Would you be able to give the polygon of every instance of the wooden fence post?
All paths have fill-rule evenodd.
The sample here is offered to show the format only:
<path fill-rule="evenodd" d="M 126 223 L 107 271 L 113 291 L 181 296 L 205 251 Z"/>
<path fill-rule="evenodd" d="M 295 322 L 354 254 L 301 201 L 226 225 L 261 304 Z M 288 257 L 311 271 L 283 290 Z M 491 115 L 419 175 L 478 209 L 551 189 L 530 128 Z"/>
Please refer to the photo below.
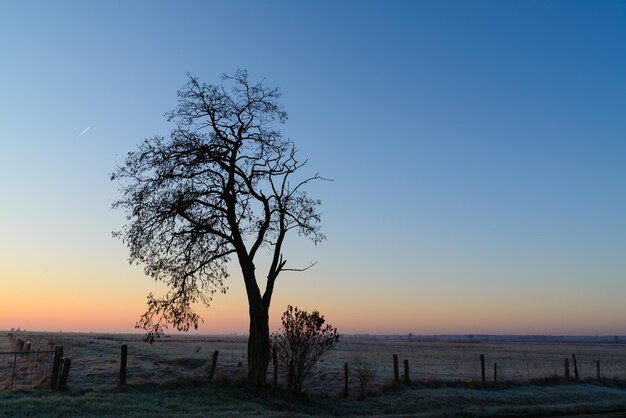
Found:
<path fill-rule="evenodd" d="M 63 361 L 62 371 L 59 382 L 59 390 L 64 391 L 67 387 L 67 382 L 71 365 L 71 359 L 67 358 L 66 357 Z"/>
<path fill-rule="evenodd" d="M 494 377 L 493 379 L 494 383 L 497 383 L 497 362 L 494 362 Z"/>
<path fill-rule="evenodd" d="M 398 362 L 398 358 L 397 354 L 393 354 L 393 364 L 394 380 L 395 382 L 399 382 L 399 373 Z"/>
<path fill-rule="evenodd" d="M 127 359 L 128 345 L 124 343 L 121 347 L 120 369 L 119 376 L 119 385 L 120 387 L 125 385 L 126 383 L 127 371 Z"/>
<path fill-rule="evenodd" d="M 51 389 L 55 390 L 58 386 L 59 376 L 61 365 L 61 360 L 63 356 L 63 346 L 57 346 L 56 345 L 53 360 L 51 380 Z"/>
<path fill-rule="evenodd" d="M 599 380 L 601 379 L 600 364 L 600 360 L 596 360 L 596 365 L 597 379 Z"/>
<path fill-rule="evenodd" d="M 343 393 L 343 397 L 347 397 L 348 395 L 348 391 L 349 373 L 349 369 L 347 361 L 345 364 L 344 362 L 344 382 Z"/>
<path fill-rule="evenodd" d="M 480 359 L 481 375 L 481 379 L 482 383 L 486 383 L 485 366 L 485 359 L 484 354 L 480 354 Z"/>
<path fill-rule="evenodd" d="M 211 366 L 209 372 L 209 380 L 210 382 L 213 378 L 216 368 L 219 351 L 220 350 L 215 350 L 213 353 Z"/>
<path fill-rule="evenodd" d="M 16 371 L 17 353 L 14 356 L 14 360 L 12 370 L 11 380 L 10 391 L 12 391 L 15 377 L 16 375 Z"/>
<path fill-rule="evenodd" d="M 278 385 L 278 370 L 277 351 L 277 347 L 275 344 L 273 347 L 273 354 L 272 352 L 273 360 L 273 386 L 276 388 Z"/>
<path fill-rule="evenodd" d="M 404 363 L 404 383 L 407 384 L 408 384 L 410 380 L 409 375 L 409 363 L 408 359 L 405 359 L 403 363 Z"/>
<path fill-rule="evenodd" d="M 579 373 L 576 356 L 575 354 L 572 354 L 572 363 L 574 370 L 574 372 L 575 380 L 579 381 Z"/>
<path fill-rule="evenodd" d="M 570 359 L 566 358 L 564 360 L 565 378 L 568 379 L 570 378 L 570 371 L 569 364 L 569 360 Z"/>

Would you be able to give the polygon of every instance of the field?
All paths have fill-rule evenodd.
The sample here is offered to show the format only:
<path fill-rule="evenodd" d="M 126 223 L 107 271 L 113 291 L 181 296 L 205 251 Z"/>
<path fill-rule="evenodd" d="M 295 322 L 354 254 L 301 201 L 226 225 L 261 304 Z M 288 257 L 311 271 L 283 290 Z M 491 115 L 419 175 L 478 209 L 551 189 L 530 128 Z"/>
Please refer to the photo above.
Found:
<path fill-rule="evenodd" d="M 55 346 L 63 346 L 65 357 L 72 359 L 67 393 L 49 392 L 50 355 L 17 356 L 13 386 L 13 392 L 9 392 L 15 356 L 0 356 L 0 415 L 64 416 L 85 415 L 125 415 L 142 416 L 165 415 L 202 416 L 207 414 L 224 415 L 329 415 L 488 416 L 569 413 L 626 410 L 626 344 L 610 342 L 574 342 L 493 341 L 465 339 L 448 340 L 394 338 L 344 337 L 336 349 L 327 355 L 304 385 L 305 397 L 293 397 L 280 390 L 260 393 L 251 392 L 240 385 L 246 370 L 246 338 L 239 336 L 171 336 L 151 345 L 143 342 L 140 335 L 112 334 L 32 333 L 19 332 L 20 338 L 31 343 L 31 351 L 48 350 Z M 356 358 L 371 364 L 377 373 L 370 388 L 372 392 L 365 401 L 358 400 L 358 387 L 354 374 L 350 379 L 350 396 L 341 398 L 344 362 L 352 364 Z M 393 384 L 392 354 L 399 355 L 401 380 L 404 360 L 409 362 L 411 385 Z M 128 360 L 127 387 L 118 389 L 121 344 L 128 344 Z M 564 379 L 564 358 L 576 354 L 581 382 Z M 212 383 L 206 377 L 212 353 L 219 349 L 216 373 Z M 12 351 L 16 348 L 5 331 L 0 336 L 0 352 Z M 487 384 L 481 384 L 480 354 L 486 358 Z M 498 363 L 498 383 L 493 383 L 493 363 Z M 597 381 L 596 360 L 600 360 L 602 379 Z M 284 387 L 284 377 L 279 373 L 279 385 Z M 267 378 L 272 377 L 272 366 Z"/>

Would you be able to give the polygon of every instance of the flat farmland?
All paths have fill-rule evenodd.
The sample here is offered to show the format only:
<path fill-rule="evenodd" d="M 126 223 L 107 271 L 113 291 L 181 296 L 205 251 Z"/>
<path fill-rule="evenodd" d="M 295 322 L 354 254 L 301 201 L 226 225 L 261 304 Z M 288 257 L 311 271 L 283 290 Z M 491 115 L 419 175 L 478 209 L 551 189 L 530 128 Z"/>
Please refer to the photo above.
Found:
<path fill-rule="evenodd" d="M 31 343 L 31 350 L 48 350 L 62 345 L 66 358 L 72 359 L 67 391 L 62 393 L 49 390 L 50 358 L 43 355 L 3 355 L 0 359 L 0 416 L 58 417 L 63 416 L 124 416 L 143 417 L 164 416 L 187 417 L 214 416 L 341 416 L 488 417 L 550 416 L 603 412 L 606 417 L 623 417 L 626 410 L 626 353 L 624 344 L 608 342 L 543 342 L 448 340 L 344 336 L 335 350 L 329 353 L 313 372 L 304 386 L 305 396 L 294 396 L 280 389 L 269 389 L 261 392 L 248 389 L 242 384 L 246 371 L 246 338 L 242 336 L 207 336 L 177 335 L 164 338 L 152 345 L 143 342 L 141 335 L 115 334 L 20 332 L 18 337 Z M 354 370 L 350 369 L 350 395 L 341 397 L 344 363 L 352 364 L 357 359 L 368 363 L 378 372 L 366 400 L 360 400 Z M 409 361 L 411 385 L 393 384 L 392 354 L 398 355 L 401 379 L 404 359 Z M 563 362 L 573 354 L 577 356 L 581 382 L 563 379 Z M 480 354 L 485 355 L 488 381 L 492 379 L 493 363 L 498 362 L 499 384 L 480 385 Z M 127 386 L 118 388 L 121 344 L 128 345 Z M 207 372 L 214 350 L 219 350 L 214 382 L 208 382 Z M 4 331 L 0 336 L 0 350 L 11 351 L 15 349 L 15 342 Z M 596 359 L 600 361 L 603 380 L 596 380 Z M 279 384 L 284 388 L 284 376 L 280 373 Z M 14 381 L 13 391 L 9 391 L 12 377 Z M 267 378 L 272 379 L 272 365 Z"/>
<path fill-rule="evenodd" d="M 344 336 L 336 348 L 325 356 L 305 383 L 304 390 L 311 393 L 339 394 L 343 387 L 343 363 L 352 364 L 356 359 L 370 363 L 377 374 L 372 386 L 382 385 L 393 380 L 393 353 L 399 358 L 400 379 L 404 374 L 403 361 L 408 360 L 411 381 L 438 382 L 477 382 L 481 379 L 480 354 L 484 355 L 487 381 L 493 381 L 493 365 L 497 363 L 497 377 L 500 382 L 527 382 L 533 380 L 564 376 L 564 358 L 569 359 L 572 378 L 574 373 L 571 355 L 575 353 L 581 379 L 595 379 L 597 374 L 596 361 L 600 361 L 601 377 L 611 379 L 626 379 L 626 344 L 609 342 L 543 342 L 447 340 L 370 337 Z M 118 384 L 121 344 L 128 344 L 128 365 L 127 380 L 128 384 L 163 383 L 177 379 L 206 377 L 213 352 L 219 350 L 215 379 L 237 380 L 244 377 L 246 370 L 246 336 L 216 336 L 176 335 L 162 338 L 153 344 L 144 343 L 139 334 L 116 334 L 21 332 L 18 337 L 31 342 L 32 350 L 48 350 L 56 346 L 63 346 L 65 357 L 73 359 L 68 385 L 75 389 L 105 389 L 114 387 Z M 3 356 L 0 366 L 0 388 L 6 391 L 12 370 L 13 356 Z M 4 331 L 0 337 L 0 351 L 12 351 L 14 346 Z M 30 380 L 20 378 L 17 370 L 17 387 L 25 388 L 42 380 L 35 376 Z M 20 357 L 16 365 L 22 365 L 28 359 Z M 279 382 L 284 382 L 283 372 L 279 372 Z M 270 364 L 268 379 L 272 377 L 273 369 Z M 46 372 L 46 364 L 41 364 L 39 368 Z"/>
<path fill-rule="evenodd" d="M 500 341 L 466 341 L 458 340 L 436 341 L 405 340 L 380 338 L 374 339 L 345 338 L 336 351 L 328 355 L 328 363 L 333 364 L 348 362 L 355 358 L 365 359 L 375 364 L 383 379 L 392 378 L 392 355 L 397 353 L 400 364 L 400 371 L 402 375 L 403 359 L 409 360 L 410 378 L 420 380 L 473 381 L 480 380 L 480 354 L 485 356 L 487 380 L 493 380 L 493 365 L 497 362 L 498 380 L 520 382 L 564 375 L 564 359 L 568 357 L 573 377 L 573 368 L 571 355 L 575 353 L 581 378 L 596 377 L 596 361 L 600 360 L 601 373 L 603 377 L 625 379 L 626 375 L 626 344 L 587 342 L 522 342 Z"/>

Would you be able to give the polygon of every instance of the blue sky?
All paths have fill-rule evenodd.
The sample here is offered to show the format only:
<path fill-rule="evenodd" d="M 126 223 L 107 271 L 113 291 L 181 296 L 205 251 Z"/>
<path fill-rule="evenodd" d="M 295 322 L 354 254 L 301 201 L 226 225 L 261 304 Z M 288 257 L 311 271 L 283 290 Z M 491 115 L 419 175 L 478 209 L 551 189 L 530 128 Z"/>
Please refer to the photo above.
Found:
<path fill-rule="evenodd" d="M 127 266 L 124 245 L 109 236 L 124 220 L 109 207 L 118 194 L 108 175 L 143 138 L 167 134 L 169 127 L 162 115 L 176 105 L 176 90 L 184 85 L 187 72 L 213 84 L 223 74 L 245 67 L 253 78 L 280 87 L 290 117 L 283 129 L 309 161 L 309 168 L 335 180 L 310 189 L 323 200 L 323 224 L 328 241 L 317 247 L 293 238 L 287 258 L 295 264 L 320 263 L 302 275 L 285 276 L 278 284 L 273 319 L 290 303 L 319 310 L 349 332 L 570 333 L 626 334 L 626 205 L 626 4 L 606 1 L 485 2 L 435 1 L 239 2 L 30 2 L 6 2 L 0 14 L 0 188 L 1 204 L 0 282 L 6 329 L 18 325 L 19 315 L 8 301 L 39 295 L 55 295 L 55 303 L 107 330 L 131 330 L 136 317 L 107 320 L 110 306 L 124 306 L 123 312 L 142 313 L 145 294 L 156 287 L 138 268 Z M 235 270 L 228 295 L 217 297 L 212 308 L 202 311 L 207 323 L 205 330 L 245 330 L 245 298 Z M 28 328 L 86 328 L 85 324 L 68 320 L 49 323 L 33 316 Z M 126 289 L 123 302 L 112 289 Z M 66 300 L 58 287 L 73 289 Z"/>

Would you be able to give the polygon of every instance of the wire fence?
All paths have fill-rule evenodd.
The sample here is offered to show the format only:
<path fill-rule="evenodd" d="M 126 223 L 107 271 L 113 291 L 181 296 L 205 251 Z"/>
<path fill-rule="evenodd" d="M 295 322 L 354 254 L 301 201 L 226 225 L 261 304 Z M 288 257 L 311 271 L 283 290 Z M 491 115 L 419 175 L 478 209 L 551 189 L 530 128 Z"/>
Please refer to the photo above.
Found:
<path fill-rule="evenodd" d="M 399 359 L 399 374 L 403 379 L 405 359 L 409 367 L 410 380 L 414 382 L 481 382 L 482 374 L 486 374 L 486 381 L 493 381 L 496 363 L 498 381 L 523 382 L 565 375 L 564 359 L 572 360 L 572 354 L 576 354 L 576 365 L 580 379 L 597 379 L 599 363 L 602 379 L 626 379 L 626 356 L 624 344 L 528 342 L 420 341 L 349 338 L 343 339 L 334 350 L 325 355 L 304 384 L 303 389 L 310 392 L 341 393 L 344 380 L 344 363 L 351 365 L 357 360 L 371 365 L 375 373 L 372 385 L 382 385 L 394 380 L 393 354 Z M 63 345 L 65 356 L 73 358 L 68 384 L 71 389 L 110 389 L 119 385 L 122 362 L 121 345 L 128 346 L 124 382 L 134 385 L 164 383 L 180 379 L 209 377 L 214 352 L 219 351 L 213 379 L 237 380 L 245 377 L 247 370 L 247 340 L 244 336 L 206 337 L 194 337 L 190 336 L 163 338 L 154 344 L 144 343 L 140 335 L 122 335 L 47 333 L 34 333 L 29 335 L 22 335 L 21 339 L 32 341 L 32 346 L 48 348 Z M 51 371 L 52 353 L 34 350 L 31 354 L 14 354 L 0 355 L 0 391 L 43 387 Z M 0 351 L 13 343 L 0 335 Z M 286 382 L 284 370 L 279 370 L 278 383 L 283 386 Z M 267 381 L 272 381 L 274 368 L 270 365 Z M 570 363 L 572 379 L 574 377 L 574 364 Z M 350 376 L 351 384 L 356 384 L 354 376 Z M 484 369 L 480 368 L 482 354 Z"/>
<path fill-rule="evenodd" d="M 0 345 L 0 391 L 8 391 L 30 389 L 44 386 L 47 378 L 51 373 L 53 351 L 47 350 L 43 350 L 40 348 L 35 349 L 30 342 L 17 337 L 14 333 L 9 333 L 4 341 Z"/>
<path fill-rule="evenodd" d="M 626 379 L 626 345 L 609 343 L 504 342 L 466 341 L 452 341 L 438 342 L 376 339 L 354 339 L 345 340 L 320 363 L 316 370 L 319 378 L 310 380 L 305 387 L 316 390 L 328 388 L 331 381 L 338 392 L 342 388 L 344 363 L 352 364 L 356 361 L 368 363 L 375 372 L 374 385 L 386 384 L 394 379 L 393 354 L 397 355 L 399 379 L 404 380 L 404 359 L 409 363 L 409 379 L 414 382 L 482 382 L 484 372 L 486 382 L 530 382 L 546 379 L 565 377 L 565 361 L 569 364 L 571 378 L 575 379 L 574 361 L 580 380 L 597 379 L 599 371 L 601 379 Z M 484 370 L 481 366 L 481 355 L 483 359 Z"/>

